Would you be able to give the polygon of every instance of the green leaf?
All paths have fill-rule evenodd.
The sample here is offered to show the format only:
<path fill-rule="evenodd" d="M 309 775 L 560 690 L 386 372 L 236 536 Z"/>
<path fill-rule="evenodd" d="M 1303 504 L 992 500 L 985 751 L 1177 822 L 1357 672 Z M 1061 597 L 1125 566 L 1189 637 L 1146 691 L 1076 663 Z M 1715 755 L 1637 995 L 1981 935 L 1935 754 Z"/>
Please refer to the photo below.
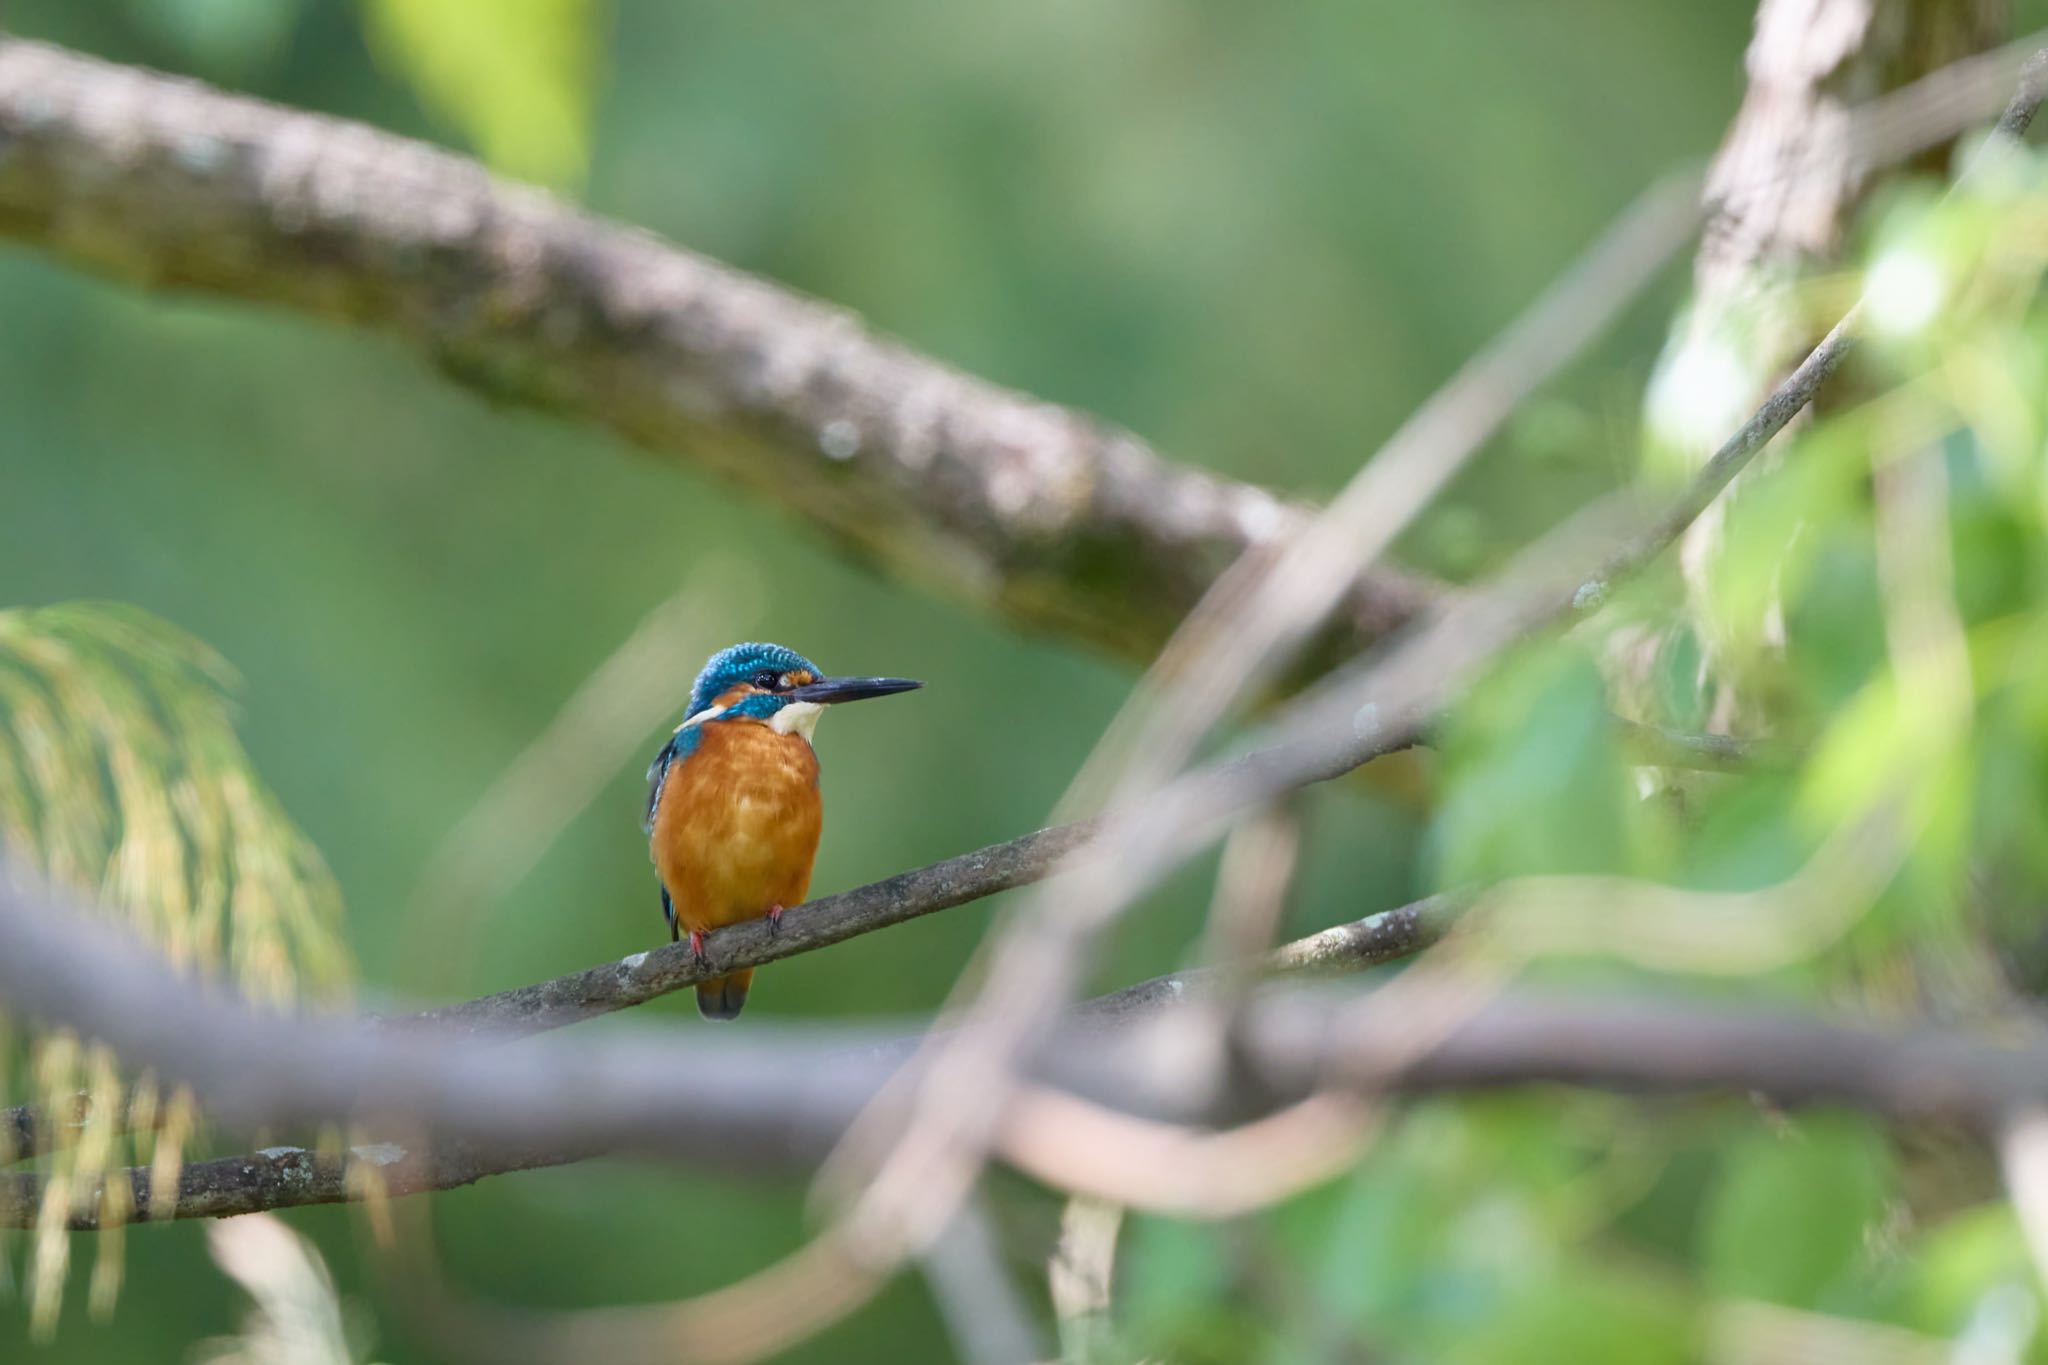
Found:
<path fill-rule="evenodd" d="M 1388 1152 L 1382 1160 L 1362 1162 L 1339 1196 L 1328 1235 L 1318 1254 L 1306 1257 L 1318 1296 L 1333 1320 L 1355 1328 L 1385 1324 L 1413 1311 L 1432 1266 L 1440 1263 L 1439 1246 L 1449 1217 L 1445 1198 L 1396 1152 Z"/>
<path fill-rule="evenodd" d="M 2023 1301 L 2038 1298 L 2032 1265 L 2021 1230 L 2009 1204 L 1987 1204 L 1959 1212 L 1924 1236 L 1904 1307 L 1907 1325 L 1928 1333 L 1947 1337 L 1958 1333 L 1983 1310 L 1988 1296 L 2018 1292 Z M 2028 1313 L 2038 1315 L 2038 1303 Z"/>
<path fill-rule="evenodd" d="M 1843 707 L 1816 743 L 1805 776 L 1802 803 L 1815 826 L 1823 828 L 1853 820 L 1870 810 L 1873 802 L 1895 790 L 1902 767 L 1909 754 L 1916 758 L 1927 756 L 1930 746 L 1917 732 L 1914 715 L 1902 707 L 1897 686 L 1888 673 L 1877 677 Z M 1905 744 L 1920 740 L 1910 752 Z"/>
<path fill-rule="evenodd" d="M 1504 1310 L 1470 1333 L 1451 1336 L 1443 1358 L 1477 1365 L 1525 1365 L 1529 1362 L 1571 1362 L 1575 1365 L 1656 1365 L 1693 1359 L 1697 1327 L 1691 1305 L 1676 1287 L 1627 1265 L 1579 1261 L 1562 1267 L 1557 1275 L 1526 1278 Z"/>
<path fill-rule="evenodd" d="M 367 32 L 377 53 L 410 81 L 429 108 L 458 127 L 492 166 L 518 176 L 558 186 L 580 182 L 588 163 L 599 0 L 365 0 Z"/>
<path fill-rule="evenodd" d="M 1231 1255 L 1219 1226 L 1155 1218 L 1127 1219 L 1124 1237 L 1127 1247 L 1120 1269 L 1115 1311 L 1134 1343 L 1133 1357 L 1156 1356 L 1193 1362 L 1240 1360 L 1248 1356 L 1255 1329 L 1233 1297 Z"/>
<path fill-rule="evenodd" d="M 196 64 L 224 73 L 242 74 L 281 59 L 305 6 L 304 0 L 129 0 L 127 8 L 138 26 L 156 33 Z"/>
<path fill-rule="evenodd" d="M 339 891 L 322 858 L 260 779 L 233 726 L 232 670 L 203 642 L 129 604 L 89 601 L 0 611 L 0 838 L 9 852 L 58 883 L 86 893 L 183 967 L 217 974 L 257 1000 L 332 999 L 348 980 Z M 57 1114 L 87 1091 L 93 1112 L 168 1115 L 161 1135 L 152 1122 L 107 1128 L 104 1139 L 61 1144 L 47 1164 L 48 1178 L 88 1190 L 109 1167 L 171 1159 L 189 1129 L 190 1099 L 163 1093 L 149 1077 L 123 1079 L 110 1052 L 61 1029 L 33 1034 L 25 1098 Z M 65 1273 L 66 1201 L 44 1204 L 27 1292 L 33 1325 L 46 1332 L 56 1323 Z M 95 1270 L 93 1300 L 110 1305 L 119 1261 L 110 1254 Z M 114 1194 L 93 1201 L 105 1226 L 123 1222 L 130 1208 Z"/>
<path fill-rule="evenodd" d="M 1798 1307 L 1814 1307 L 1855 1268 L 1862 1256 L 1866 1232 L 1882 1215 L 1893 1172 L 1891 1152 L 1880 1132 L 1863 1118 L 1846 1115 L 1813 1115 L 1779 1130 L 1755 1130 L 1730 1152 L 1716 1187 L 1710 1192 L 1702 1234 L 1700 1260 L 1707 1283 L 1726 1296 L 1767 1300 Z"/>
<path fill-rule="evenodd" d="M 1676 881 L 1693 889 L 1727 891 L 1750 890 L 1776 883 L 1795 874 L 1814 853 L 1814 840 L 1803 832 L 1797 814 L 1800 787 L 1792 778 L 1765 774 L 1734 784 L 1702 790 L 1695 798 L 1689 844 L 1684 851 Z"/>
<path fill-rule="evenodd" d="M 1561 645 L 1523 653 L 1486 682 L 1452 718 L 1443 747 L 1450 783 L 1433 833 L 1447 882 L 1480 881 L 1525 874 L 1636 871 L 1646 812 L 1634 796 L 1598 669 L 1579 647 Z"/>
<path fill-rule="evenodd" d="M 1731 667 L 1764 667 L 1775 650 L 1766 643 L 1766 627 L 1778 603 L 1795 599 L 1802 594 L 1831 535 L 1861 520 L 1855 508 L 1860 479 L 1867 472 L 1867 438 L 1861 423 L 1845 422 L 1806 433 L 1781 463 L 1744 486 L 1726 505 L 1722 544 L 1711 562 L 1703 603 L 1717 651 L 1716 669 L 1725 675 Z"/>
<path fill-rule="evenodd" d="M 1813 542 L 1803 587 L 1786 598 L 1788 661 L 1808 716 L 1825 719 L 1857 693 L 1887 661 L 1881 601 L 1872 542 L 1862 521 L 1845 519 L 1801 529 L 1800 539 Z"/>

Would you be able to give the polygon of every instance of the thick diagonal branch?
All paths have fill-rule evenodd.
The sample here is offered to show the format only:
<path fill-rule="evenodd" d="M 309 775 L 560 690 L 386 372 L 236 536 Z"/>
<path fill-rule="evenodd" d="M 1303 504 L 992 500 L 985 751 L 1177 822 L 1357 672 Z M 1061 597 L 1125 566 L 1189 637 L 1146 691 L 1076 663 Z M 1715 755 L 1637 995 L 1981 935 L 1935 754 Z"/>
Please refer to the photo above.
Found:
<path fill-rule="evenodd" d="M 1304 510 L 1271 493 L 1165 462 L 1134 436 L 1090 417 L 965 375 L 871 331 L 852 315 L 488 174 L 472 161 L 354 123 L 298 112 L 31 42 L 0 40 L 0 232 L 117 279 L 258 301 L 394 333 L 473 387 L 607 427 L 661 456 L 706 468 L 804 516 L 830 537 L 890 571 L 1032 627 L 1070 633 L 1127 656 L 1148 659 L 1223 568 L 1303 526 Z M 1406 620 L 1436 595 L 1427 581 L 1382 569 L 1356 583 L 1341 616 L 1341 643 L 1362 646 Z"/>

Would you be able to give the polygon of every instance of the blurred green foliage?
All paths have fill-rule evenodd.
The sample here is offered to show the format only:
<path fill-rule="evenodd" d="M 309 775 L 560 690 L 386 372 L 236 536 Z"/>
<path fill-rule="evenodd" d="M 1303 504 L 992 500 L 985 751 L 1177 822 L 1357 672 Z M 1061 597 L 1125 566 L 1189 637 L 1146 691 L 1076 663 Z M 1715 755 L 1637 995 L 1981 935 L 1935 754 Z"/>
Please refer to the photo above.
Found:
<path fill-rule="evenodd" d="M 374 49 L 413 82 L 425 104 L 445 114 L 494 168 L 552 185 L 580 183 L 589 156 L 594 50 L 602 38 L 597 0 L 362 0 Z"/>
<path fill-rule="evenodd" d="M 341 940 L 339 893 L 318 852 L 281 810 L 233 733 L 228 697 L 232 670 L 203 644 L 126 604 L 89 602 L 0 611 L 0 845 L 40 876 L 107 905 L 179 966 L 210 973 L 259 1001 L 329 1003 L 347 989 L 350 968 Z M 36 1163 L 46 1181 L 24 1287 L 36 1331 L 46 1337 L 54 1326 L 71 1255 L 66 1222 L 74 1211 L 95 1213 L 115 1231 L 94 1246 L 93 1302 L 102 1314 L 111 1307 L 119 1280 L 129 1186 L 103 1179 L 107 1171 L 139 1163 L 172 1180 L 195 1124 L 188 1095 L 162 1092 L 148 1077 L 123 1078 L 110 1051 L 66 1031 L 25 1031 L 20 1083 L 0 1089 L 9 1101 L 39 1105 L 51 1154 Z M 0 1078 L 10 1060 L 0 1038 Z"/>
<path fill-rule="evenodd" d="M 1737 101 L 1748 5 L 1287 0 L 1273 5 L 875 0 L 854 8 L 590 1 L 172 0 L 99 6 L 16 0 L 15 29 L 477 149 L 505 169 L 581 185 L 590 204 L 844 305 L 954 363 L 1130 425 L 1176 457 L 1314 497 L 1334 489 L 1393 425 L 1654 176 L 1710 149 Z M 116 598 L 207 639 L 246 677 L 241 733 L 256 764 L 335 869 L 369 994 L 428 982 L 451 997 L 538 979 L 658 940 L 634 760 L 455 949 L 412 893 L 446 836 L 577 686 L 670 593 L 745 574 L 747 593 L 709 593 L 700 654 L 736 638 L 781 638 L 835 668 L 913 673 L 932 683 L 914 702 L 823 727 L 827 828 L 815 886 L 837 890 L 1038 824 L 1120 699 L 1129 671 L 866 578 L 776 513 L 584 431 L 485 406 L 379 342 L 249 310 L 137 295 L 0 255 L 0 603 Z M 1655 978 L 1654 988 L 1971 1018 L 2014 976 L 2048 981 L 2038 916 L 2048 840 L 2044 481 L 2048 333 L 2036 299 L 2046 196 L 2035 166 L 1946 205 L 1910 188 L 1872 209 L 1861 256 L 1900 290 L 1844 406 L 1738 501 L 1701 634 L 1671 630 L 1654 679 L 1667 724 L 1701 725 L 1702 638 L 1811 758 L 1794 772 L 1686 780 L 1671 799 L 1645 803 L 1610 718 L 1597 634 L 1521 650 L 1451 718 L 1427 812 L 1355 783 L 1316 793 L 1292 929 L 1353 918 L 1454 880 L 1625 873 L 1710 892 L 1765 889 L 1799 871 L 1834 832 L 1899 804 L 1902 874 L 1815 957 L 1750 980 Z M 2044 1359 L 2036 1274 L 1982 1154 L 1838 1113 L 1781 1116 L 1744 1103 L 1642 1103 L 1549 1091 L 1406 1107 L 1349 1175 L 1257 1218 L 1221 1227 L 1127 1219 L 1116 1295 L 1120 1348 L 1178 1360 L 1687 1361 L 1760 1331 L 1911 1332 L 1967 1344 L 1985 1360 Z M 481 1295 L 540 1308 L 669 1299 L 730 1281 L 795 1245 L 806 1225 L 801 1185 L 599 1165 L 499 1179 L 433 1201 L 455 1279 Z M 1680 285 L 1676 276 L 1454 487 L 1402 546 L 1408 561 L 1471 577 L 1639 466 L 1638 401 Z M 978 905 L 774 966 L 758 982 L 748 1019 L 915 1013 L 940 1001 L 987 921 Z M 57 1343 L 8 1360 L 172 1361 L 239 1311 L 192 1226 L 133 1233 L 129 1291 L 105 1326 L 73 1313 Z M 1967 695 L 1904 669 L 1872 487 L 1938 450 Z M 907 1279 L 796 1360 L 937 1359 L 951 1350 L 921 1284 Z M 1098 985 L 1149 975 L 1186 958 L 1207 896 L 1201 866 L 1164 888 L 1102 957 Z M 1039 1281 L 1055 1212 L 1046 1196 L 1007 1180 L 998 1203 L 1020 1280 Z M 295 1213 L 350 1293 L 368 1294 L 345 1211 Z M 1613 620 L 1668 627 L 1679 594 L 1662 574 L 1618 602 Z M 425 1358 L 398 1317 L 383 1315 L 379 1357 Z M 1576 982 L 1638 978 L 1631 968 L 1573 962 L 1539 969 Z M 26 1310 L 0 1296 L 0 1343 L 21 1341 Z M 1783 605 L 1786 649 L 1758 631 L 1772 601 Z"/>

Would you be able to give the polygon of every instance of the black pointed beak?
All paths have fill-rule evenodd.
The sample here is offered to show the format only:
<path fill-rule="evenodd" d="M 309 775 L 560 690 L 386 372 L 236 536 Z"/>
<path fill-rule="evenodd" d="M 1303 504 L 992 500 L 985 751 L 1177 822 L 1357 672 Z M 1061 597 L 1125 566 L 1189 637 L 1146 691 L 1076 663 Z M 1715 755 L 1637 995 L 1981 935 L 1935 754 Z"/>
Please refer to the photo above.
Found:
<path fill-rule="evenodd" d="M 782 695 L 792 700 L 824 704 L 831 704 L 879 697 L 920 688 L 923 684 L 918 680 L 877 677 L 827 677 L 789 690 Z"/>

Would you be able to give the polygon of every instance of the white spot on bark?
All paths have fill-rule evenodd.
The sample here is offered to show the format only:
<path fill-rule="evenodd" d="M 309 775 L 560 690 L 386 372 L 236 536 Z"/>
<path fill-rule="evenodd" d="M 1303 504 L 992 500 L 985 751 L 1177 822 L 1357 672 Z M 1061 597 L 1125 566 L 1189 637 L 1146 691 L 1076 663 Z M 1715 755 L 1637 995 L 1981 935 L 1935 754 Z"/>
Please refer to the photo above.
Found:
<path fill-rule="evenodd" d="M 1016 517 L 1023 513 L 1030 504 L 1034 484 L 1029 471 L 1015 464 L 1007 464 L 993 471 L 987 486 L 987 497 L 994 510 L 1005 517 Z"/>
<path fill-rule="evenodd" d="M 60 111 L 55 102 L 41 94 L 30 93 L 22 97 L 16 104 L 18 121 L 33 131 L 38 131 L 57 121 Z"/>
<path fill-rule="evenodd" d="M 394 1143 L 374 1143 L 351 1146 L 350 1154 L 357 1159 L 372 1165 L 382 1166 L 393 1164 L 404 1159 L 407 1154 L 405 1149 Z"/>
<path fill-rule="evenodd" d="M 207 175 L 219 170 L 228 159 L 228 148 L 221 140 L 197 134 L 188 134 L 178 138 L 174 145 L 174 157 L 182 168 L 196 175 Z"/>
<path fill-rule="evenodd" d="M 1381 725 L 1378 703 L 1368 702 L 1358 708 L 1353 717 L 1353 728 L 1355 736 L 1362 741 L 1371 741 L 1378 735 Z"/>
<path fill-rule="evenodd" d="M 1240 509 L 1238 519 L 1240 531 L 1247 541 L 1254 544 L 1266 542 L 1276 537 L 1286 526 L 1289 518 L 1276 500 L 1260 497 L 1247 501 Z"/>
<path fill-rule="evenodd" d="M 828 458 L 839 461 L 849 460 L 860 451 L 862 442 L 859 428 L 849 419 L 836 419 L 826 424 L 819 435 L 819 444 L 822 451 Z"/>

